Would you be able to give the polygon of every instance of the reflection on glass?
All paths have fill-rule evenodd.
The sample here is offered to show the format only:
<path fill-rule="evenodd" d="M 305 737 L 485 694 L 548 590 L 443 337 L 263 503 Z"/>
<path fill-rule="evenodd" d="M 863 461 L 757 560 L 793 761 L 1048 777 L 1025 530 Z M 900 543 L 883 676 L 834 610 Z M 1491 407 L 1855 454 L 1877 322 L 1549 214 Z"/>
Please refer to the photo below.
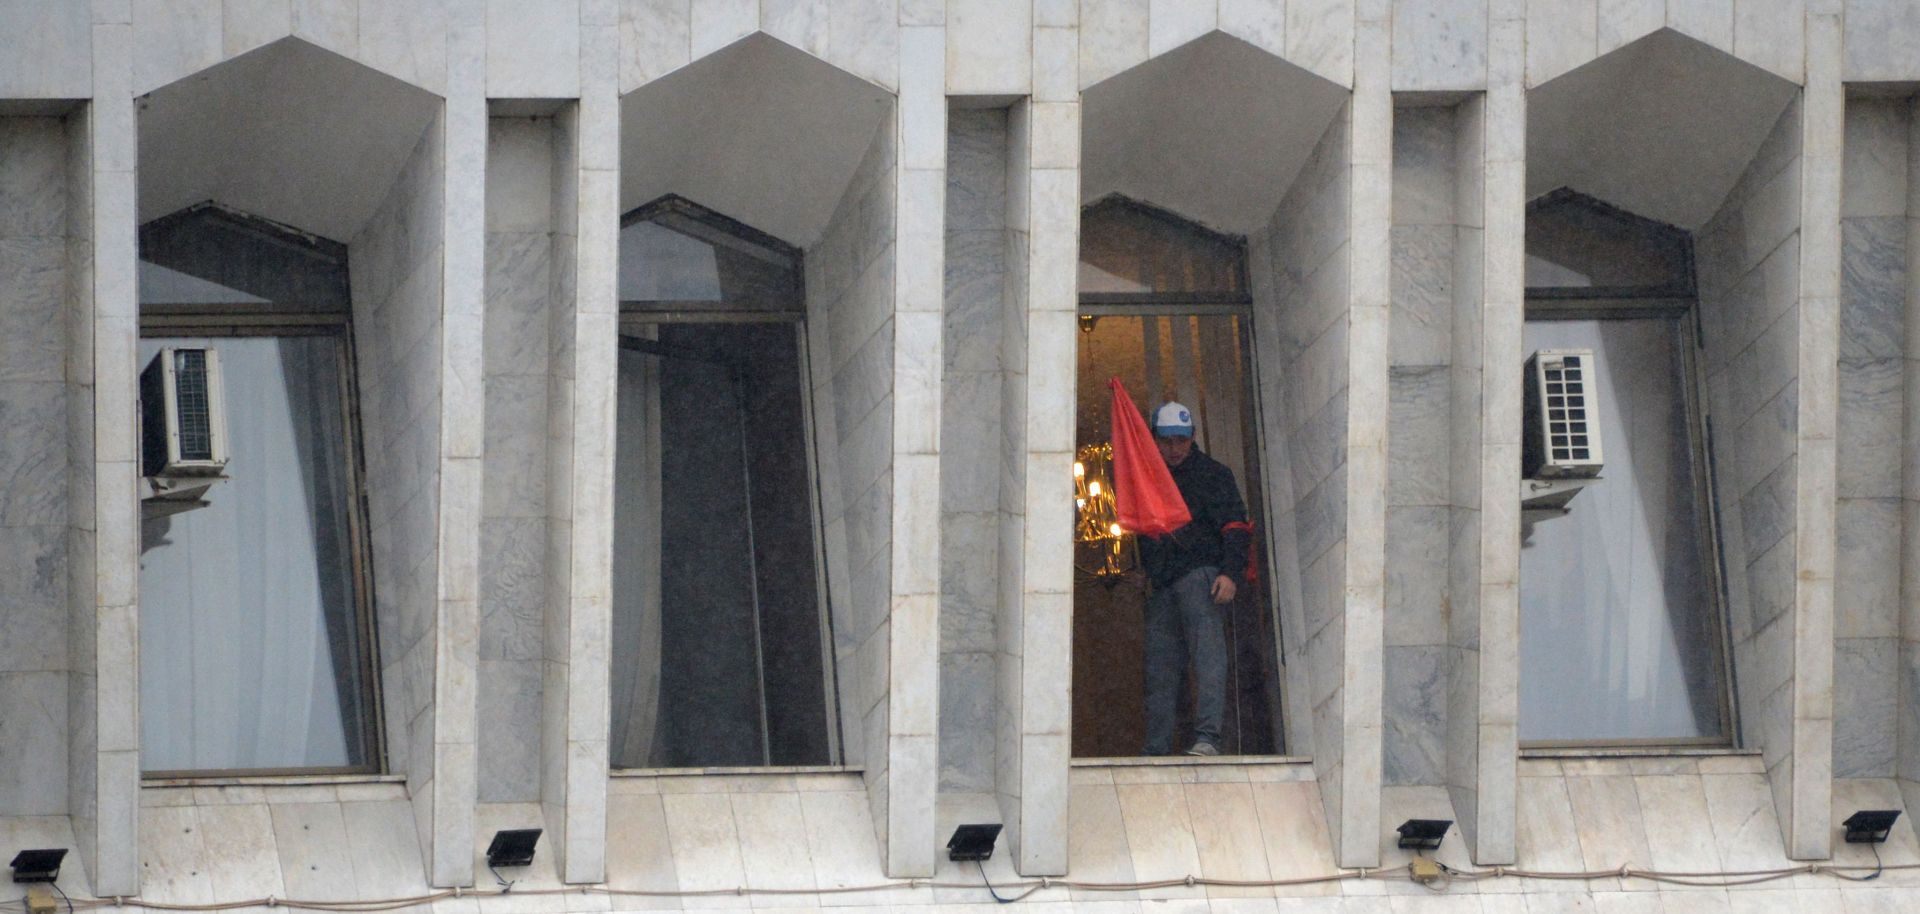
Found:
<path fill-rule="evenodd" d="M 139 233 L 138 299 L 143 306 L 187 305 L 195 307 L 248 304 L 255 313 L 294 312 L 345 312 L 348 308 L 348 283 L 345 246 L 210 203 L 203 203 L 145 223 Z"/>
<path fill-rule="evenodd" d="M 1112 404 L 1107 379 L 1120 377 L 1143 414 L 1166 400 L 1178 400 L 1194 410 L 1197 422 L 1196 448 L 1230 468 L 1254 522 L 1256 540 L 1265 536 L 1263 485 L 1253 408 L 1244 319 L 1231 315 L 1170 314 L 1161 316 L 1102 315 L 1085 327 L 1078 343 L 1076 448 L 1110 442 Z M 1076 757 L 1121 757 L 1138 755 L 1147 741 L 1144 715 L 1147 582 L 1145 572 L 1135 566 L 1125 574 L 1101 577 L 1077 571 L 1073 591 L 1072 754 Z M 1221 750 L 1228 755 L 1275 754 L 1283 747 L 1278 642 L 1265 573 L 1255 582 L 1240 582 L 1239 595 L 1222 611 L 1228 650 L 1228 689 Z M 1078 542 L 1075 560 L 1080 569 L 1099 568 L 1105 560 L 1106 544 Z M 1191 702 L 1181 701 L 1173 744 L 1181 748 L 1191 744 Z M 1256 564 L 1266 552 L 1256 545 Z"/>
<path fill-rule="evenodd" d="M 153 339 L 141 340 L 142 364 L 163 346 L 212 347 L 220 352 L 225 384 L 230 478 L 209 490 L 208 506 L 147 521 L 142 527 L 140 650 L 142 765 L 149 771 L 362 767 L 373 765 L 364 661 L 368 648 L 359 620 L 352 566 L 341 344 L 334 336 Z"/>
<path fill-rule="evenodd" d="M 1711 580 L 1709 543 L 1697 493 L 1695 445 L 1684 378 L 1684 336 L 1675 318 L 1599 321 L 1529 321 L 1525 328 L 1525 349 L 1592 348 L 1596 363 L 1595 388 L 1606 460 L 1601 480 L 1574 497 L 1569 515 L 1525 521 L 1521 558 L 1521 652 L 1520 737 L 1535 742 L 1699 739 L 1725 736 L 1722 671 Z"/>
<path fill-rule="evenodd" d="M 1623 211 L 1600 200 L 1564 189 L 1546 195 L 1528 206 L 1526 230 L 1526 286 L 1530 289 L 1606 289 L 1622 295 L 1689 296 L 1692 289 L 1691 241 L 1681 229 Z"/>
<path fill-rule="evenodd" d="M 620 353 L 616 452 L 611 754 L 614 767 L 685 767 L 829 764 L 831 760 L 824 620 L 819 598 L 797 328 L 785 323 L 656 324 L 626 329 Z"/>
<path fill-rule="evenodd" d="M 626 215 L 620 235 L 618 291 L 620 301 L 632 309 L 647 310 L 649 305 L 695 305 L 732 310 L 780 310 L 797 308 L 800 300 L 799 251 L 792 246 L 676 196 L 668 195 Z"/>
<path fill-rule="evenodd" d="M 1083 212 L 1078 285 L 1080 294 L 1162 294 L 1244 295 L 1244 239 L 1214 233 L 1164 210 L 1118 196 L 1110 196 L 1089 206 Z"/>

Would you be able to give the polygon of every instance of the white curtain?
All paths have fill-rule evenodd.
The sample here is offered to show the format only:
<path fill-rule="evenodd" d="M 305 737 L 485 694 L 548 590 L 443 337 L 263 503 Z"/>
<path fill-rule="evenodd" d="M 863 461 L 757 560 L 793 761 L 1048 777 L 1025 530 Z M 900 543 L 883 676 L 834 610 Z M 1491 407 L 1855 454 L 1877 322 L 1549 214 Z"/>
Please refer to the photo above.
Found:
<path fill-rule="evenodd" d="M 651 763 L 659 711 L 661 630 L 662 521 L 659 359 L 622 349 L 619 356 L 615 484 L 615 555 L 613 575 L 612 716 L 612 764 L 616 767 L 648 767 Z"/>
<path fill-rule="evenodd" d="M 1599 413 L 1604 467 L 1600 480 L 1573 498 L 1568 515 L 1536 521 L 1526 532 L 1521 551 L 1521 738 L 1532 740 L 1667 739 L 1720 736 L 1720 673 L 1715 661 L 1715 607 L 1705 567 L 1708 553 L 1699 516 L 1679 328 L 1672 319 L 1597 321 L 1529 321 L 1525 329 L 1525 349 L 1591 348 L 1595 357 L 1590 376 Z"/>
<path fill-rule="evenodd" d="M 352 676 L 353 658 L 336 656 L 328 622 L 354 618 L 344 533 L 344 443 L 339 434 L 338 341 L 328 337 L 142 340 L 142 365 L 164 345 L 217 348 L 224 377 L 230 479 L 211 489 L 208 506 L 145 523 L 140 578 L 141 705 L 143 765 L 148 771 L 347 766 L 351 760 L 340 700 L 341 675 Z"/>

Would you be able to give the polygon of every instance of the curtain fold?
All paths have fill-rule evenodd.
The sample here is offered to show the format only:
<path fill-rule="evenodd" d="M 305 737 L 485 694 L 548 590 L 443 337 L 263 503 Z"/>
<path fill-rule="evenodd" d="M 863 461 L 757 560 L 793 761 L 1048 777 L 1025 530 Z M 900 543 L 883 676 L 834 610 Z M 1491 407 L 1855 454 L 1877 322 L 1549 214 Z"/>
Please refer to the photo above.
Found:
<path fill-rule="evenodd" d="M 656 764 L 653 755 L 659 714 L 661 627 L 662 534 L 661 451 L 659 361 L 636 352 L 619 351 L 615 491 L 615 546 L 614 583 L 611 742 L 614 767 L 648 767 Z M 657 332 L 649 327 L 644 333 L 651 337 Z"/>

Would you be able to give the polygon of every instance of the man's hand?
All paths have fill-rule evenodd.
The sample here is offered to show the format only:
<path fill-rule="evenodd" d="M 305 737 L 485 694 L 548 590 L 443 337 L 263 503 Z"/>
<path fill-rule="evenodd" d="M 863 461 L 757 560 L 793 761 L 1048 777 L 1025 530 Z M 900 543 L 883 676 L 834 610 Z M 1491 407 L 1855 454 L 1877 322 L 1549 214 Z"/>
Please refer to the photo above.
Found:
<path fill-rule="evenodd" d="M 1211 595 L 1215 604 L 1222 605 L 1232 602 L 1236 594 L 1236 586 L 1231 578 L 1225 575 L 1218 575 L 1213 582 L 1211 589 Z"/>

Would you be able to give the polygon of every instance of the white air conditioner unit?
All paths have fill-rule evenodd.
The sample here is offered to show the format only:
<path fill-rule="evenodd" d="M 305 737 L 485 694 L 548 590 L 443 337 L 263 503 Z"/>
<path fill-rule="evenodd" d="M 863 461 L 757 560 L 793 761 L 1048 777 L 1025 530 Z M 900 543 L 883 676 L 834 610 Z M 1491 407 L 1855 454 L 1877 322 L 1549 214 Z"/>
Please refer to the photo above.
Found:
<path fill-rule="evenodd" d="M 1585 349 L 1548 349 L 1535 352 L 1527 361 L 1524 395 L 1521 497 L 1523 510 L 1556 515 L 1567 513 L 1567 504 L 1582 488 L 1597 481 L 1603 465 L 1599 410 L 1594 394 L 1596 383 L 1592 350 Z"/>
<path fill-rule="evenodd" d="M 227 464 L 227 444 L 223 392 L 218 353 L 210 348 L 168 347 L 160 350 L 141 373 L 140 388 L 142 423 L 142 475 L 146 477 L 219 477 Z"/>

